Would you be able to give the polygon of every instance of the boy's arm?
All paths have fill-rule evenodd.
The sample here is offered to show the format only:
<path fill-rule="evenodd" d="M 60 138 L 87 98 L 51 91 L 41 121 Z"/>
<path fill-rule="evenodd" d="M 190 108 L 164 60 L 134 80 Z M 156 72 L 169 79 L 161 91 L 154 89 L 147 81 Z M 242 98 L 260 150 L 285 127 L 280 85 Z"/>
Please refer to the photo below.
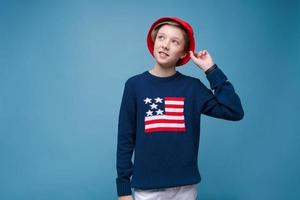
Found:
<path fill-rule="evenodd" d="M 207 79 L 209 80 L 211 89 L 214 90 L 214 95 L 199 79 L 200 87 L 198 95 L 200 99 L 201 105 L 204 100 L 204 104 L 202 107 L 201 113 L 214 117 L 219 118 L 235 121 L 240 120 L 244 117 L 244 112 L 240 100 L 238 96 L 235 92 L 233 86 L 227 79 L 224 73 L 214 63 L 212 58 L 210 54 L 207 50 L 201 50 L 203 51 L 195 52 L 189 51 L 191 58 L 196 65 L 200 68 L 205 71 Z"/>
<path fill-rule="evenodd" d="M 117 158 L 116 162 L 117 174 L 118 175 L 116 179 L 117 190 L 118 196 L 132 195 L 130 180 L 132 173 L 132 169 L 133 165 L 132 160 L 133 151 L 135 146 L 136 122 L 136 103 L 132 89 L 127 81 L 125 84 L 120 108 L 118 124 L 118 129 L 117 152 Z"/>
<path fill-rule="evenodd" d="M 244 113 L 239 96 L 235 92 L 233 85 L 228 81 L 226 76 L 216 64 L 215 64 L 210 70 L 206 71 L 206 76 L 210 84 L 211 89 L 214 90 L 214 93 L 210 90 L 202 83 L 199 81 L 206 97 L 206 99 L 201 111 L 203 114 L 217 118 L 235 121 L 241 120 L 244 116 Z"/>

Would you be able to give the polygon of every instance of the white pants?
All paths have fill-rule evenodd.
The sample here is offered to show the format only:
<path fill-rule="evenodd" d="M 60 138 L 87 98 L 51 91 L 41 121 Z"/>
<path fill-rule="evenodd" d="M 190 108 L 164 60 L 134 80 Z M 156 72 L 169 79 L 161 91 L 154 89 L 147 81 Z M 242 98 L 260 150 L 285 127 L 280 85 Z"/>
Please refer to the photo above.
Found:
<path fill-rule="evenodd" d="M 148 190 L 134 189 L 135 199 L 136 200 L 196 200 L 197 196 L 197 184 L 191 184 L 193 185 L 189 185 L 174 187 L 158 189 L 152 189 Z"/>

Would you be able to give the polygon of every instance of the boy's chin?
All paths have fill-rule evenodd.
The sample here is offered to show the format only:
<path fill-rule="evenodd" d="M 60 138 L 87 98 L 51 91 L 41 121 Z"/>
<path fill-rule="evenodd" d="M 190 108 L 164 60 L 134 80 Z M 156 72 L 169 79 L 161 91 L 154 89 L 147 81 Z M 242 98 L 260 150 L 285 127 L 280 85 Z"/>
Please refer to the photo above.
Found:
<path fill-rule="evenodd" d="M 171 68 L 175 67 L 176 63 L 169 62 L 165 61 L 162 61 L 155 59 L 157 65 L 158 65 L 164 68 Z"/>
<path fill-rule="evenodd" d="M 165 69 L 171 68 L 175 67 L 175 64 L 171 63 L 163 62 L 156 62 L 156 64 Z"/>

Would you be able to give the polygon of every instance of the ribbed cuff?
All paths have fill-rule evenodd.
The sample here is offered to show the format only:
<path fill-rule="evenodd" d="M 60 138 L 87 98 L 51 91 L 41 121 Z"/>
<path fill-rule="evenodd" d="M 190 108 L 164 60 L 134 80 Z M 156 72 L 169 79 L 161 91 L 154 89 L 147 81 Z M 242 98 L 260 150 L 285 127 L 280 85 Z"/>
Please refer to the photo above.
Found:
<path fill-rule="evenodd" d="M 117 190 L 118 196 L 132 195 L 130 194 L 132 194 L 130 182 L 117 182 Z"/>
<path fill-rule="evenodd" d="M 213 89 L 227 80 L 227 77 L 226 76 L 219 67 L 218 68 L 216 64 L 216 67 L 207 74 L 206 76 L 210 84 L 211 89 Z"/>
<path fill-rule="evenodd" d="M 215 63 L 214 65 L 205 71 L 205 73 L 206 75 L 215 69 L 217 66 Z"/>

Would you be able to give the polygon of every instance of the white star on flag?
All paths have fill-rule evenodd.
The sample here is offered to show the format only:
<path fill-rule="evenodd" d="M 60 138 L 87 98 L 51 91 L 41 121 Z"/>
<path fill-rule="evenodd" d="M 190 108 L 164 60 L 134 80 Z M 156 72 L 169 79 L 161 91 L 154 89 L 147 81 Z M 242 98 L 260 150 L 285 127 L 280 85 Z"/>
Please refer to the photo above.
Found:
<path fill-rule="evenodd" d="M 151 103 L 151 99 L 147 97 L 145 100 L 144 98 L 145 104 L 150 103 Z"/>
<path fill-rule="evenodd" d="M 155 99 L 156 103 L 162 103 L 162 101 L 163 99 L 158 97 L 156 98 Z"/>
<path fill-rule="evenodd" d="M 151 106 L 151 109 L 157 109 L 157 107 L 158 105 L 153 103 L 149 106 Z"/>
<path fill-rule="evenodd" d="M 145 113 L 147 113 L 147 116 L 152 116 L 153 115 L 153 111 L 149 110 Z"/>
<path fill-rule="evenodd" d="M 157 115 L 163 115 L 163 110 L 159 109 L 156 111 Z"/>

